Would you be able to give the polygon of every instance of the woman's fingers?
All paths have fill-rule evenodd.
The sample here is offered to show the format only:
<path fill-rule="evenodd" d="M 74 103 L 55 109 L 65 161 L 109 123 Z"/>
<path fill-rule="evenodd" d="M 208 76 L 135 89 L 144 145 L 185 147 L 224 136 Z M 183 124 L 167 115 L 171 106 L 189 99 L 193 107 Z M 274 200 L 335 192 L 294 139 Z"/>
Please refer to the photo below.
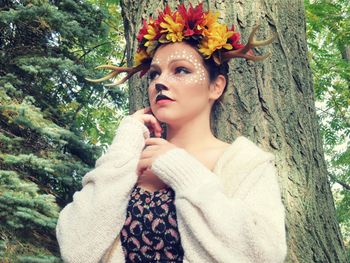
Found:
<path fill-rule="evenodd" d="M 144 122 L 146 126 L 148 126 L 149 130 L 154 132 L 156 136 L 161 136 L 161 132 L 162 130 L 161 126 L 159 122 L 153 115 L 149 114 L 145 114 L 144 117 Z"/>
<path fill-rule="evenodd" d="M 146 107 L 142 109 L 143 111 L 143 113 L 147 113 L 151 112 L 151 108 L 150 107 Z"/>
<path fill-rule="evenodd" d="M 148 128 L 150 132 L 154 132 L 155 134 L 155 136 L 161 137 L 162 128 L 159 122 L 152 113 L 151 109 L 150 107 L 146 107 L 144 108 L 139 110 L 134 113 L 133 116 L 142 122 Z"/>
<path fill-rule="evenodd" d="M 145 159 L 140 159 L 137 166 L 137 175 L 139 176 L 143 174 L 143 172 L 149 168 L 149 165 L 150 159 L 144 158 Z"/>
<path fill-rule="evenodd" d="M 162 129 L 160 124 L 156 118 L 152 115 L 151 116 L 151 121 L 153 128 L 154 131 L 156 136 L 159 136 L 157 135 L 161 136 L 161 133 Z"/>
<path fill-rule="evenodd" d="M 132 116 L 139 117 L 150 112 L 151 112 L 151 108 L 150 107 L 146 107 L 141 109 L 140 109 L 133 113 Z"/>

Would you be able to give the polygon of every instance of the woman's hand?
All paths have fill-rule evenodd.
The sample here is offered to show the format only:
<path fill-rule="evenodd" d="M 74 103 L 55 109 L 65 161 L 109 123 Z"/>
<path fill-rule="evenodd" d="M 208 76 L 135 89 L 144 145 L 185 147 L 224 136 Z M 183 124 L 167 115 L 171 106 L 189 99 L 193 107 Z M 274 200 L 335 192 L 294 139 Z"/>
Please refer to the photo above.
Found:
<path fill-rule="evenodd" d="M 158 120 L 153 115 L 150 107 L 146 107 L 137 111 L 133 114 L 131 115 L 132 117 L 137 119 L 141 122 L 149 129 L 150 133 L 152 133 L 153 132 L 156 137 L 161 137 L 162 129 L 160 124 Z"/>
<path fill-rule="evenodd" d="M 152 164 L 157 157 L 163 154 L 172 149 L 177 148 L 174 144 L 170 143 L 166 140 L 162 138 L 149 138 L 147 139 L 146 140 L 146 147 L 141 154 L 139 162 L 136 169 L 137 173 L 138 176 L 142 175 L 145 170 L 150 169 L 151 169 Z"/>

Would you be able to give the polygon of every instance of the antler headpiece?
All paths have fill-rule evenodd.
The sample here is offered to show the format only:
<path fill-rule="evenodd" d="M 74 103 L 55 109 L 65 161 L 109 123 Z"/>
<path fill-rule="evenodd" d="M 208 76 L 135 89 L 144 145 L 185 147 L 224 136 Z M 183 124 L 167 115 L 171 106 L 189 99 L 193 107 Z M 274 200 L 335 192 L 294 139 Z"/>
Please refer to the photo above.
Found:
<path fill-rule="evenodd" d="M 143 26 L 139 32 L 137 38 L 139 43 L 134 62 L 135 66 L 130 68 L 124 67 L 118 67 L 111 65 L 103 65 L 96 67 L 99 69 L 110 69 L 114 71 L 100 79 L 86 79 L 93 82 L 101 82 L 112 78 L 123 72 L 128 73 L 124 78 L 111 84 L 107 84 L 107 86 L 114 86 L 123 83 L 137 72 L 141 71 L 141 77 L 148 71 L 151 61 L 158 46 L 163 44 L 176 42 L 189 41 L 196 44 L 199 51 L 206 60 L 213 56 L 215 63 L 219 65 L 233 58 L 244 58 L 249 60 L 258 61 L 266 58 L 271 54 L 268 53 L 262 56 L 255 56 L 251 49 L 258 46 L 263 46 L 270 43 L 274 40 L 275 36 L 263 41 L 257 41 L 254 36 L 259 26 L 259 25 L 254 28 L 250 35 L 247 45 L 239 44 L 240 36 L 239 32 L 234 31 L 234 26 L 230 29 L 224 24 L 219 23 L 217 20 L 219 13 L 203 12 L 203 3 L 193 7 L 191 3 L 187 10 L 183 4 L 178 6 L 177 11 L 172 12 L 167 5 L 165 10 L 159 14 L 157 19 L 149 18 L 149 22 L 143 21 Z"/>

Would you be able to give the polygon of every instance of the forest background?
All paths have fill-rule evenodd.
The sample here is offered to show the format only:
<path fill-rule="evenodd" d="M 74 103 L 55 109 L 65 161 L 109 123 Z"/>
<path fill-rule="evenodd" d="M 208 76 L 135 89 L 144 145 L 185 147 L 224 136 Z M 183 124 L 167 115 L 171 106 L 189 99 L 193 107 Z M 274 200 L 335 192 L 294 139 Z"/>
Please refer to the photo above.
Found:
<path fill-rule="evenodd" d="M 60 260 L 54 230 L 60 209 L 70 202 L 74 191 L 81 189 L 81 177 L 93 167 L 95 161 L 109 145 L 121 118 L 129 113 L 128 86 L 122 86 L 117 89 L 109 89 L 99 84 L 93 85 L 85 80 L 85 76 L 95 76 L 93 69 L 97 65 L 110 63 L 121 65 L 126 64 L 125 43 L 122 20 L 118 1 L 101 0 L 79 1 L 70 0 L 56 1 L 37 0 L 25 1 L 0 1 L 0 257 L 10 262 L 55 262 Z M 305 1 L 307 24 L 308 57 L 313 71 L 316 106 L 328 166 L 329 178 L 337 211 L 337 216 L 347 250 L 350 256 L 350 65 L 350 4 L 347 0 L 329 1 Z"/>

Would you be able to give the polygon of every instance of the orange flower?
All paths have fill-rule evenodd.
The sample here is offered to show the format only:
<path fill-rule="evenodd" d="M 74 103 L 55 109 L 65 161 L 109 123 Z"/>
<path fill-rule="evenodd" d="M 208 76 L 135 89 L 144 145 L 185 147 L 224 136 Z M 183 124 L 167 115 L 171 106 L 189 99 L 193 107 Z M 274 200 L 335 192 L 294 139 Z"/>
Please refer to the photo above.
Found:
<path fill-rule="evenodd" d="M 199 45 L 199 51 L 207 57 L 207 58 L 210 57 L 215 50 L 223 48 L 230 50 L 233 48 L 231 44 L 227 43 L 229 38 L 233 35 L 233 32 L 228 30 L 227 26 L 220 24 L 217 23 L 207 32 L 208 34 Z"/>
<path fill-rule="evenodd" d="M 174 13 L 172 13 L 170 8 L 168 4 L 167 4 L 163 12 L 160 12 L 156 21 L 157 21 L 158 25 L 159 24 L 163 22 L 165 22 L 164 18 L 167 14 L 168 15 L 172 17 L 174 17 Z"/>
<path fill-rule="evenodd" d="M 144 46 L 148 47 L 151 43 L 152 41 L 157 40 L 160 36 L 160 30 L 159 26 L 156 22 L 156 21 L 151 18 L 150 17 L 150 21 L 147 27 L 147 32 L 144 36 L 145 39 L 148 40 L 144 45 Z"/>
<path fill-rule="evenodd" d="M 162 37 L 160 38 L 160 42 L 164 43 L 169 42 L 175 42 L 179 41 L 180 42 L 182 41 L 184 37 L 183 33 L 184 25 L 184 21 L 180 13 L 176 12 L 173 16 L 168 15 L 168 14 L 164 16 L 164 21 L 166 22 L 160 22 L 160 27 L 164 29 L 159 32 L 163 33 L 167 33 L 166 36 L 166 40 Z"/>
<path fill-rule="evenodd" d="M 190 3 L 188 9 L 182 4 L 177 7 L 177 11 L 172 12 L 168 4 L 163 11 L 159 14 L 156 20 L 150 17 L 149 22 L 143 21 L 143 25 L 137 37 L 139 44 L 139 48 L 137 52 L 135 60 L 138 64 L 148 58 L 152 58 L 157 47 L 162 44 L 172 42 L 190 41 L 197 44 L 199 52 L 201 52 L 205 58 L 209 58 L 216 50 L 224 49 L 228 50 L 237 49 L 244 47 L 239 41 L 240 37 L 239 33 L 234 31 L 234 27 L 229 31 L 227 26 L 218 22 L 219 12 L 203 12 L 203 4 L 199 4 L 194 7 Z"/>
<path fill-rule="evenodd" d="M 135 67 L 136 66 L 137 66 L 141 64 L 145 59 L 149 58 L 149 56 L 146 52 L 145 49 L 139 49 L 136 54 L 134 58 Z"/>
<path fill-rule="evenodd" d="M 218 11 L 216 14 L 215 12 L 215 14 L 209 11 L 210 12 L 204 13 L 204 21 L 203 25 L 204 29 L 203 32 L 203 36 L 209 35 L 209 31 L 212 31 L 215 26 L 218 25 L 217 19 L 219 15 Z"/>

